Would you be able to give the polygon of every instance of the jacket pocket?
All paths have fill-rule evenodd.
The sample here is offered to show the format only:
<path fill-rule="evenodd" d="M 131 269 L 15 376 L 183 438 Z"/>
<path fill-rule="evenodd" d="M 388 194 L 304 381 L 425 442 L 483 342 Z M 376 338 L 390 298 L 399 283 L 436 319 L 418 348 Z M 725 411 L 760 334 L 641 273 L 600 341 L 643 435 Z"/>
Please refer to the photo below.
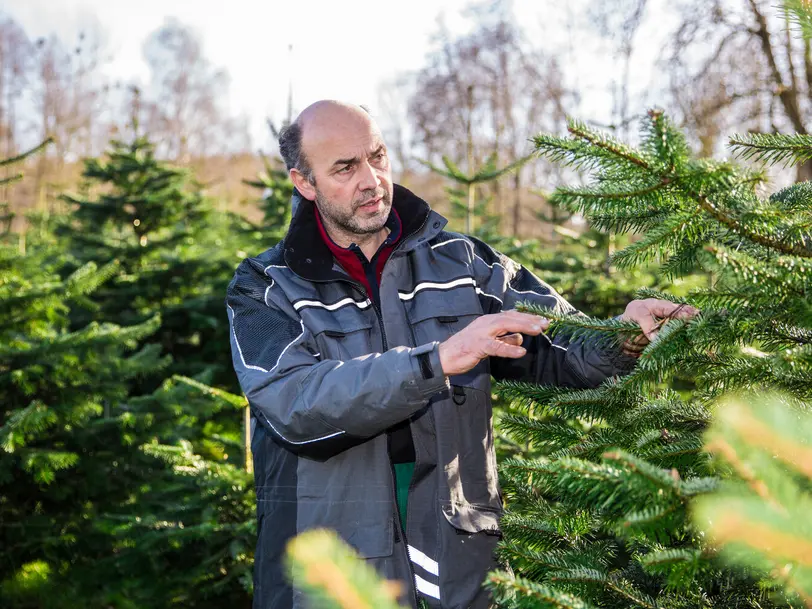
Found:
<path fill-rule="evenodd" d="M 335 311 L 330 311 L 322 309 L 309 309 L 302 312 L 302 318 L 305 324 L 313 335 L 319 348 L 320 358 L 344 361 L 369 354 L 372 349 L 372 334 L 374 312 L 359 310 L 354 305 L 349 305 Z"/>
<path fill-rule="evenodd" d="M 303 459 L 299 461 L 297 493 L 297 529 L 301 531 L 313 528 L 327 528 L 334 531 L 364 558 L 386 557 L 392 555 L 394 538 L 391 475 L 391 466 L 386 458 L 386 436 L 382 434 L 375 438 L 345 451 L 325 462 L 317 462 Z"/>
<path fill-rule="evenodd" d="M 437 340 L 442 341 L 464 328 L 483 313 L 474 288 L 470 286 L 463 286 L 447 292 L 428 288 L 414 294 L 410 299 L 402 301 L 409 323 L 413 326 L 417 345 Z"/>
<path fill-rule="evenodd" d="M 478 505 L 446 502 L 441 507 L 444 517 L 459 533 L 470 534 L 483 532 L 490 535 L 502 536 L 500 521 L 502 513 L 501 509 Z"/>
<path fill-rule="evenodd" d="M 393 553 L 394 531 L 389 502 L 384 505 L 360 497 L 356 500 L 332 500 L 328 497 L 315 499 L 300 498 L 298 508 L 298 527 L 302 530 L 313 528 L 328 528 L 335 532 L 364 558 L 376 558 L 389 556 Z"/>

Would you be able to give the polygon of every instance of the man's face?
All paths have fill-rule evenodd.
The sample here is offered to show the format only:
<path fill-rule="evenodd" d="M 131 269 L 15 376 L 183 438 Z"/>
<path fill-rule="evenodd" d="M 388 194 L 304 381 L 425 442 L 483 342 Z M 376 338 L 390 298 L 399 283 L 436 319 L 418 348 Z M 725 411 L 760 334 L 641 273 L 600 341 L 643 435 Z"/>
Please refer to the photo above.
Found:
<path fill-rule="evenodd" d="M 310 163 L 315 183 L 312 193 L 302 192 L 307 198 L 309 194 L 314 194 L 315 202 L 328 228 L 340 231 L 345 238 L 361 237 L 379 232 L 384 226 L 391 210 L 393 191 L 390 163 L 382 137 L 376 126 L 368 117 L 342 113 L 331 120 L 315 120 L 307 125 L 303 139 L 303 149 Z"/>

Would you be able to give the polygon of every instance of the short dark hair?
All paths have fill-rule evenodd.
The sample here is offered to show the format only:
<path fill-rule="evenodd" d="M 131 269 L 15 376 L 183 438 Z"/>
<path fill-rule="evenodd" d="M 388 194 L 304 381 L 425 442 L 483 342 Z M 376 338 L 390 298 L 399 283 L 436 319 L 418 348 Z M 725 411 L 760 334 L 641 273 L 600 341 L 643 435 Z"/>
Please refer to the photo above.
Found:
<path fill-rule="evenodd" d="M 296 168 L 311 184 L 315 182 L 312 173 L 312 169 L 302 149 L 302 129 L 298 122 L 295 121 L 289 125 L 283 128 L 280 132 L 278 140 L 280 152 L 288 170 Z"/>

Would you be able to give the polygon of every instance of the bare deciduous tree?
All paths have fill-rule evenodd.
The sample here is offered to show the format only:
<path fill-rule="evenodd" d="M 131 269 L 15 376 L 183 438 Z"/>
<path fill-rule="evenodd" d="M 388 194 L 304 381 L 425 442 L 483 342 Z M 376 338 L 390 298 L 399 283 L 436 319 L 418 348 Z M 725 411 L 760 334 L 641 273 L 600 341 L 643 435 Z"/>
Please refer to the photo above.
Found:
<path fill-rule="evenodd" d="M 19 127 L 18 122 L 18 105 L 21 98 L 29 81 L 32 56 L 32 45 L 23 29 L 14 21 L 8 17 L 0 18 L 0 135 L 3 141 L 5 151 L 3 156 L 10 157 L 19 151 L 17 140 Z"/>
<path fill-rule="evenodd" d="M 143 107 L 145 114 L 145 127 L 160 143 L 162 153 L 171 158 L 186 162 L 192 157 L 202 157 L 227 151 L 235 146 L 242 150 L 249 146 L 245 123 L 231 117 L 223 102 L 227 99 L 229 78 L 225 70 L 214 68 L 204 55 L 201 41 L 193 31 L 176 20 L 171 19 L 150 35 L 144 45 L 144 54 L 151 71 L 151 83 L 144 91 Z"/>
<path fill-rule="evenodd" d="M 418 153 L 429 160 L 446 153 L 472 173 L 491 155 L 495 155 L 500 165 L 512 162 L 529 153 L 531 149 L 530 138 L 540 130 L 559 130 L 565 118 L 565 105 L 569 96 L 556 60 L 542 53 L 529 44 L 506 5 L 497 1 L 470 7 L 467 12 L 475 24 L 473 32 L 454 38 L 442 26 L 436 38 L 436 50 L 428 57 L 428 64 L 416 74 L 409 106 Z M 511 201 L 506 201 L 499 181 L 493 185 L 495 211 L 505 216 L 507 205 L 511 205 L 510 222 L 504 228 L 518 236 L 522 222 L 522 192 L 525 185 L 534 185 L 539 164 L 533 163 L 512 175 Z"/>
<path fill-rule="evenodd" d="M 678 0 L 667 5 L 643 0 L 617 0 L 595 4 L 594 11 L 606 17 L 631 19 L 638 10 L 674 11 L 676 25 L 659 65 L 670 95 L 670 102 L 679 112 L 684 123 L 701 141 L 704 155 L 717 151 L 720 135 L 743 131 L 808 133 L 812 123 L 812 55 L 809 42 L 794 33 L 779 3 L 768 0 Z M 799 166 L 797 179 L 812 179 L 812 163 Z"/>

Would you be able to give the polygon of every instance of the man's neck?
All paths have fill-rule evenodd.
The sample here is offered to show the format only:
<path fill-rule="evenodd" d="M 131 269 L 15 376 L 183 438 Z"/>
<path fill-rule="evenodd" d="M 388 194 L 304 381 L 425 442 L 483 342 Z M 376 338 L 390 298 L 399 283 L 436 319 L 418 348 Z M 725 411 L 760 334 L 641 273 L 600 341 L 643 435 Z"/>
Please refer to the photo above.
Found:
<path fill-rule="evenodd" d="M 384 227 L 376 233 L 359 235 L 338 230 L 327 222 L 324 222 L 324 227 L 327 233 L 334 243 L 343 248 L 349 248 L 354 242 L 361 250 L 367 259 L 371 261 L 377 251 L 390 233 L 390 229 Z"/>

